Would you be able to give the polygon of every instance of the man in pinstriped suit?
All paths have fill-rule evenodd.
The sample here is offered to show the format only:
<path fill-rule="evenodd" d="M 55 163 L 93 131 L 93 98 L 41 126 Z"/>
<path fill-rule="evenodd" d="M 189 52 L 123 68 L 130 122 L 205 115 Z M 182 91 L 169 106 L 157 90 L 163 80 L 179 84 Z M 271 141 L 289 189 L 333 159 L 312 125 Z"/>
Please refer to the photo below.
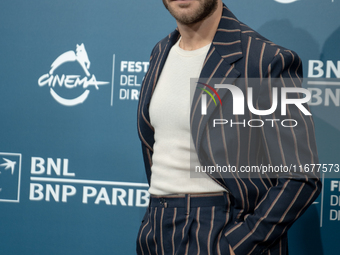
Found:
<path fill-rule="evenodd" d="M 261 175 L 256 178 L 242 178 L 237 174 L 226 176 L 212 174 L 207 178 L 190 178 L 188 161 L 205 166 L 229 165 L 237 167 L 266 165 L 277 166 L 296 166 L 318 163 L 312 116 L 302 114 L 293 104 L 287 107 L 287 119 L 295 119 L 299 125 L 288 128 L 273 122 L 258 128 L 239 125 L 229 128 L 223 125 L 213 126 L 212 119 L 225 119 L 240 122 L 239 116 L 232 115 L 232 94 L 226 89 L 217 90 L 223 104 L 217 107 L 210 101 L 207 105 L 207 114 L 202 116 L 201 105 L 202 90 L 190 88 L 190 78 L 202 77 L 207 88 L 218 81 L 237 85 L 246 96 L 248 85 L 253 87 L 254 108 L 263 110 L 271 108 L 272 102 L 270 97 L 273 87 L 297 87 L 301 85 L 302 67 L 300 58 L 293 52 L 272 43 L 239 21 L 220 0 L 163 0 L 164 5 L 176 19 L 178 28 L 155 46 L 151 54 L 150 66 L 142 84 L 138 112 L 138 130 L 141 141 L 147 177 L 150 185 L 150 205 L 143 219 L 137 239 L 137 254 L 234 254 L 238 255 L 253 254 L 288 254 L 287 241 L 287 230 L 317 197 L 321 188 L 319 178 L 313 174 L 283 174 L 276 178 Z M 282 119 L 279 105 L 270 119 Z M 246 110 L 242 118 L 249 120 L 254 116 Z M 268 83 L 268 78 L 275 79 L 275 84 Z M 180 90 L 183 97 L 173 92 Z M 250 78 L 259 78 L 255 84 Z M 185 110 L 186 104 L 190 110 Z"/>

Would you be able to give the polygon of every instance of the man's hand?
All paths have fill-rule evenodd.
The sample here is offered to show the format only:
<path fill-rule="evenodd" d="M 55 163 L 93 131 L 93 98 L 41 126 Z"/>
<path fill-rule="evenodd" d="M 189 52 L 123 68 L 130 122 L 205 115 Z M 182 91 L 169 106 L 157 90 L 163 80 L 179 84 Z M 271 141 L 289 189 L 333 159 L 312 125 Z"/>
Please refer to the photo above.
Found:
<path fill-rule="evenodd" d="M 230 245 L 229 244 L 230 255 L 235 255 L 235 254 Z"/>

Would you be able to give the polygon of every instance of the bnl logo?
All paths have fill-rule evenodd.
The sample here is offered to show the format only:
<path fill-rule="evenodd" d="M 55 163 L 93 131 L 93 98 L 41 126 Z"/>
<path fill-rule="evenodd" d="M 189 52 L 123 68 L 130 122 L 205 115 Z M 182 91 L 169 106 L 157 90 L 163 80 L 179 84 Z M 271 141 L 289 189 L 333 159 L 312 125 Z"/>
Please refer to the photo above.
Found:
<path fill-rule="evenodd" d="M 0 202 L 19 202 L 20 196 L 20 188 L 21 166 L 21 154 L 17 153 L 4 153 L 0 152 Z"/>

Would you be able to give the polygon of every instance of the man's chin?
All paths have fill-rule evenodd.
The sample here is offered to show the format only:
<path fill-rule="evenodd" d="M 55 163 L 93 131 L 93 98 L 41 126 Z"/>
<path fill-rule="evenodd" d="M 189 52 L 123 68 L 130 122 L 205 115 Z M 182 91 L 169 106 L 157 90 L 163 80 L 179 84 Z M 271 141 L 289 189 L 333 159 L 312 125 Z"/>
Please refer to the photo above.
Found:
<path fill-rule="evenodd" d="M 191 25 L 199 22 L 205 19 L 213 13 L 216 9 L 218 4 L 218 0 L 163 0 L 164 5 L 175 19 L 180 23 L 186 25 Z"/>
<path fill-rule="evenodd" d="M 178 1 L 174 0 L 169 2 L 169 6 L 171 6 L 171 8 L 185 8 L 194 7 L 197 3 L 197 5 L 199 4 L 198 1 L 194 1 L 190 0 Z"/>

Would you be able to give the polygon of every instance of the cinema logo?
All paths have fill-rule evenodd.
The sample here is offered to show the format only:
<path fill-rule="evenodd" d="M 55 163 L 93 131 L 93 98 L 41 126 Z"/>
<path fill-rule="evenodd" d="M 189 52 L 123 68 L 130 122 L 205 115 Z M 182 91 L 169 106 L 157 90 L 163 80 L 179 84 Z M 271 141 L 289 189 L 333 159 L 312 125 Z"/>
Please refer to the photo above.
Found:
<path fill-rule="evenodd" d="M 311 115 L 310 111 L 302 104 L 306 104 L 311 98 L 311 94 L 309 90 L 298 87 L 281 87 L 279 92 L 279 88 L 272 86 L 271 89 L 271 105 L 270 109 L 261 110 L 254 108 L 253 95 L 253 88 L 249 86 L 246 90 L 248 111 L 253 114 L 259 116 L 269 116 L 277 111 L 279 96 L 280 91 L 280 100 L 281 117 L 287 115 L 287 111 L 288 105 L 293 105 L 299 109 L 305 116 Z M 227 89 L 231 93 L 233 105 L 232 113 L 234 116 L 239 115 L 245 115 L 245 97 L 242 90 L 237 86 L 229 84 L 215 84 L 214 88 L 204 83 L 199 82 L 197 83 L 203 85 L 207 88 L 198 88 L 207 93 L 202 93 L 201 98 L 201 115 L 207 115 L 207 94 L 208 94 L 217 107 L 217 102 L 214 97 L 216 96 L 222 107 L 222 102 L 220 96 L 216 90 L 220 91 L 223 89 Z M 224 119 L 213 119 L 213 127 L 220 125 L 224 125 L 229 124 L 231 128 L 236 125 L 254 127 L 262 127 L 267 123 L 271 124 L 271 127 L 274 127 L 276 122 L 278 122 L 284 127 L 294 127 L 298 125 L 298 122 L 294 119 L 263 119 L 245 119 L 236 122 L 231 119 L 230 120 Z M 294 98 L 289 98 L 289 94 L 294 95 Z M 211 93 L 207 90 L 209 89 L 213 92 Z M 272 82 L 268 80 L 267 82 Z"/>
<path fill-rule="evenodd" d="M 78 45 L 77 43 L 76 48 L 76 52 L 72 51 L 68 51 L 60 55 L 52 64 L 49 73 L 42 75 L 38 80 L 38 85 L 41 87 L 48 85 L 50 88 L 50 93 L 53 98 L 59 103 L 65 106 L 74 106 L 83 103 L 88 97 L 90 93 L 89 87 L 92 86 L 99 90 L 99 85 L 106 85 L 110 82 L 98 81 L 93 73 L 92 76 L 89 71 L 90 66 L 90 62 L 84 44 Z M 74 62 L 80 65 L 85 74 L 85 77 L 80 75 L 67 75 L 63 74 L 61 75 L 55 74 L 55 70 L 61 66 L 69 62 Z M 82 86 L 83 90 L 79 96 L 73 96 L 73 98 L 65 98 L 57 93 L 56 91 L 56 87 L 70 89 L 75 89 Z"/>
<path fill-rule="evenodd" d="M 81 179 L 77 179 L 75 174 L 69 166 L 69 159 L 63 158 L 59 158 L 55 159 L 51 158 L 31 157 L 31 170 L 29 200 L 34 201 L 64 203 L 74 203 L 93 204 L 97 205 L 101 204 L 113 206 L 142 207 L 148 206 L 149 201 L 148 184 L 142 183 L 120 182 Z"/>

